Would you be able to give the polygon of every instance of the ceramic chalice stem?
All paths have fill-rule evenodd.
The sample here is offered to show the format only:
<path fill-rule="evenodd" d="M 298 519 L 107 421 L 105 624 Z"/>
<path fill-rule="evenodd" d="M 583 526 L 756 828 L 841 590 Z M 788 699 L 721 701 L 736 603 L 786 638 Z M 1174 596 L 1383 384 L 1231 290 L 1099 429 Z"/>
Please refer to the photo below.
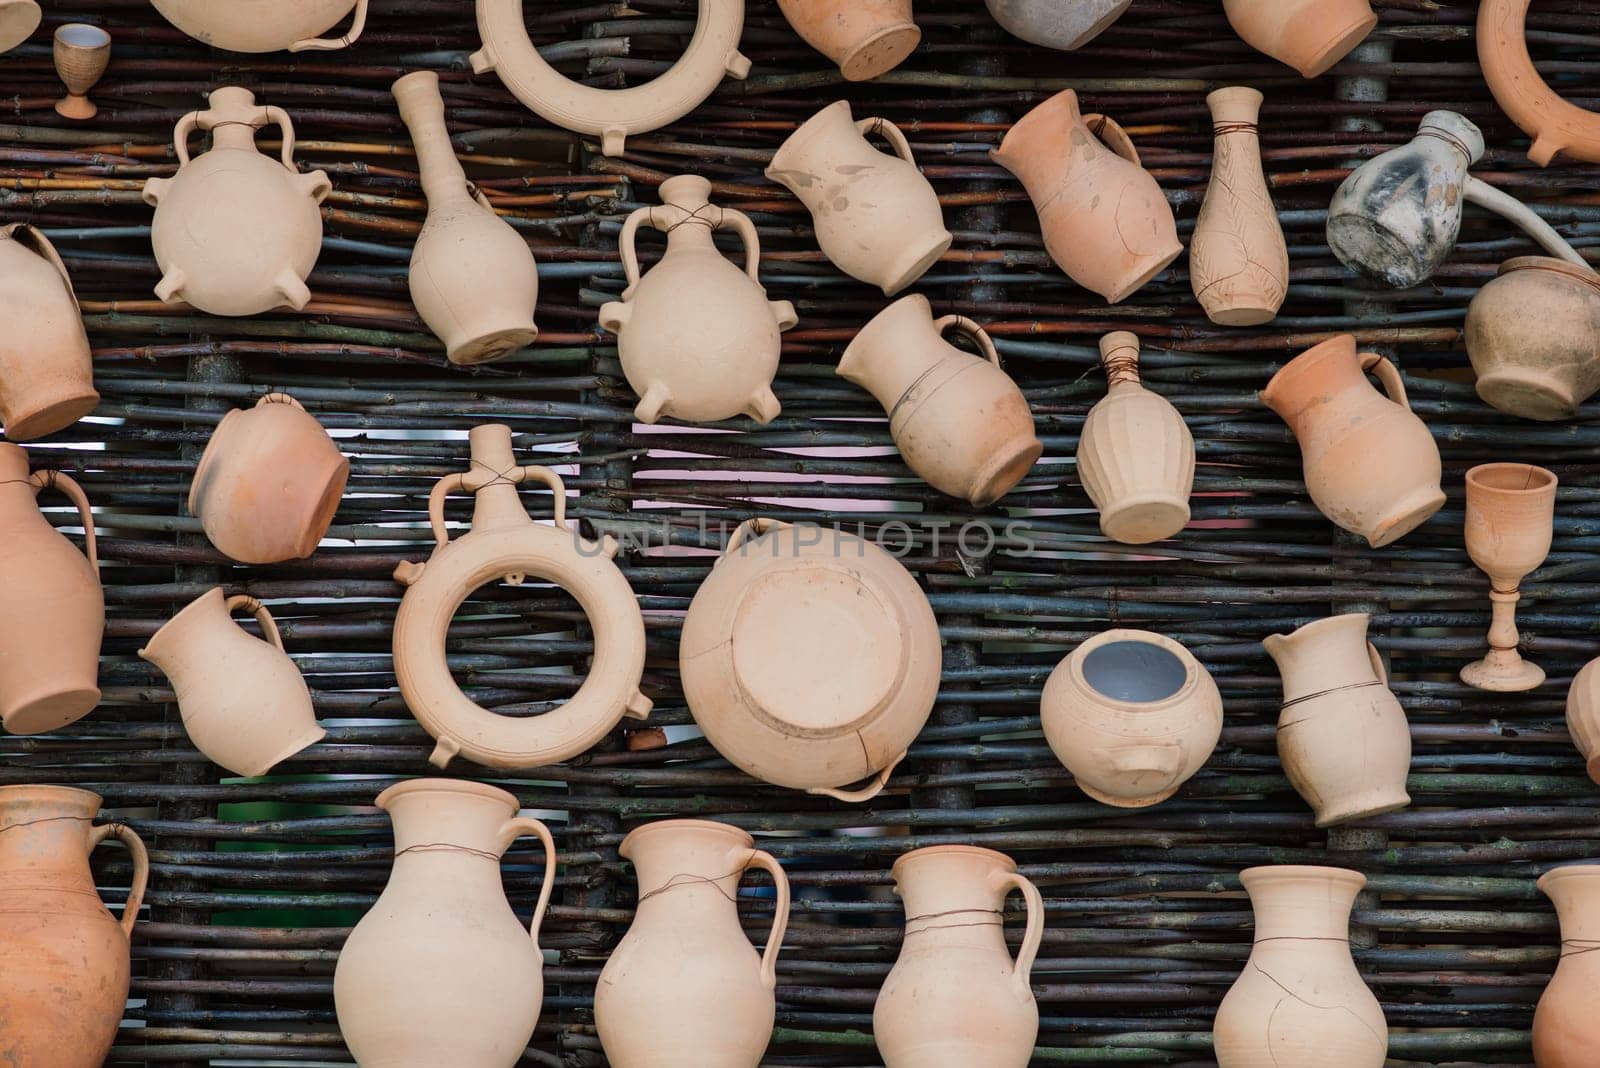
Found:
<path fill-rule="evenodd" d="M 1513 692 L 1533 689 L 1545 680 L 1544 670 L 1520 657 L 1515 614 L 1521 580 L 1544 562 L 1551 546 L 1557 478 L 1552 472 L 1536 466 L 1512 463 L 1496 463 L 1474 467 L 1466 476 L 1467 493 L 1466 546 L 1472 559 L 1491 579 L 1492 622 L 1488 637 L 1490 649 L 1485 657 L 1461 670 L 1461 677 L 1469 686 L 1490 691 Z"/>
<path fill-rule="evenodd" d="M 67 119 L 88 120 L 97 114 L 98 108 L 86 95 L 99 82 L 108 65 L 111 52 L 111 37 L 103 28 L 85 23 L 69 23 L 59 27 L 54 34 L 53 56 L 57 74 L 69 93 L 55 104 L 56 112 Z"/>

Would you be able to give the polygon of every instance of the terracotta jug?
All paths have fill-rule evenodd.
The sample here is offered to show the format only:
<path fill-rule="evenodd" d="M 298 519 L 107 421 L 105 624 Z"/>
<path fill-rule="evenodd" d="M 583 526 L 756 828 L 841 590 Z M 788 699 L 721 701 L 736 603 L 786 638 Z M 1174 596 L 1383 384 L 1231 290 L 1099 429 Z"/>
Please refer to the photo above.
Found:
<path fill-rule="evenodd" d="M 1292 785 L 1315 811 L 1317 827 L 1327 827 L 1401 809 L 1410 804 L 1406 783 L 1411 754 L 1411 738 L 1404 710 L 1388 687 L 1386 670 L 1380 655 L 1367 639 L 1368 614 L 1351 612 L 1312 622 L 1287 635 L 1270 635 L 1263 643 L 1282 676 L 1284 697 L 1277 728 L 1277 745 L 1281 764 Z"/>
<path fill-rule="evenodd" d="M 1115 304 L 1132 295 L 1168 266 L 1182 252 L 1172 211 L 1155 179 L 1141 165 L 1137 150 L 1120 126 L 1105 116 L 1080 114 L 1077 93 L 1067 89 L 1034 108 L 1012 127 L 991 157 L 1021 180 L 1038 213 L 1046 248 L 1053 260 L 1073 281 Z"/>
<path fill-rule="evenodd" d="M 897 67 L 914 51 L 921 39 L 921 32 L 912 19 L 912 0 L 778 0 L 778 5 L 785 18 L 805 42 L 837 64 L 842 75 L 849 81 L 862 81 L 872 79 Z"/>
<path fill-rule="evenodd" d="M 1033 44 L 1064 50 L 1073 50 L 1087 44 L 1115 22 L 1131 4 L 1132 0 L 986 0 L 988 8 L 998 23 L 1010 33 Z"/>
<path fill-rule="evenodd" d="M 638 905 L 627 934 L 609 957 L 599 977 L 594 1006 L 595 1024 L 611 1068 L 757 1068 L 768 1046 L 775 1017 L 776 964 L 789 919 L 790 889 L 781 864 L 769 854 L 754 848 L 753 837 L 736 827 L 703 820 L 664 820 L 637 827 L 620 843 L 619 854 L 633 863 L 639 884 Z M 752 866 L 769 872 L 776 886 L 775 910 L 764 952 L 758 955 L 741 926 L 737 904 L 741 875 Z"/>
<path fill-rule="evenodd" d="M 840 100 L 822 109 L 799 128 L 780 147 L 765 172 L 766 177 L 785 186 L 804 203 L 812 215 L 817 241 L 828 259 L 842 271 L 893 295 L 918 280 L 951 246 L 954 238 L 945 228 L 940 204 L 932 186 L 917 168 L 909 143 L 898 128 L 883 118 L 853 119 L 849 101 Z M 881 134 L 892 146 L 895 156 L 878 151 L 866 139 L 869 134 Z"/>
<path fill-rule="evenodd" d="M 1517 257 L 1502 264 L 1496 277 L 1479 290 L 1469 306 L 1466 322 L 1466 348 L 1477 376 L 1476 391 L 1485 402 L 1507 414 L 1538 420 L 1561 420 L 1573 417 L 1581 404 L 1600 389 L 1600 274 L 1548 257 Z"/>
<path fill-rule="evenodd" d="M 1378 16 L 1372 11 L 1369 0 L 1223 0 L 1225 14 L 1237 34 L 1253 48 L 1296 69 L 1304 78 L 1314 78 L 1328 71 L 1366 38 L 1378 23 Z"/>
<path fill-rule="evenodd" d="M 28 39 L 38 27 L 42 19 L 42 10 L 37 0 L 0 0 L 0 53 L 8 52 Z"/>
<path fill-rule="evenodd" d="M 1109 385 L 1108 394 L 1092 408 L 1084 423 L 1076 455 L 1076 469 L 1088 496 L 1099 511 L 1101 532 L 1123 544 L 1146 544 L 1175 536 L 1187 526 L 1197 456 L 1191 432 L 1172 403 L 1142 386 L 1139 372 L 1140 340 L 1130 332 L 1119 331 L 1102 336 L 1100 350 Z"/>
<path fill-rule="evenodd" d="M 0 719 L 10 734 L 29 735 L 57 730 L 86 716 L 99 702 L 98 674 L 100 649 L 105 626 L 104 599 L 98 572 L 93 513 L 80 486 L 66 475 L 52 471 L 29 472 L 28 454 L 18 446 L 0 443 Z M 35 496 L 48 488 L 58 489 L 77 506 L 85 531 L 85 558 L 40 512 Z"/>
<path fill-rule="evenodd" d="M 1215 136 L 1212 174 L 1190 247 L 1191 286 L 1211 322 L 1229 326 L 1255 326 L 1274 320 L 1286 296 L 1290 265 L 1284 235 L 1262 170 L 1258 126 L 1263 95 L 1253 88 L 1237 86 L 1216 90 L 1207 97 Z"/>
<path fill-rule="evenodd" d="M 1288 424 L 1301 448 L 1307 490 L 1319 510 L 1337 526 L 1366 538 L 1374 549 L 1390 544 L 1425 522 L 1443 506 L 1446 497 L 1440 487 L 1442 465 L 1438 447 L 1423 421 L 1411 412 L 1402 377 L 1392 363 L 1376 353 L 1357 353 L 1354 336 L 1341 335 L 1322 342 L 1291 361 L 1275 374 L 1259 398 Z M 1387 397 L 1377 392 L 1364 375 L 1369 370 L 1381 380 Z"/>
<path fill-rule="evenodd" d="M 1575 677 L 1569 688 L 1566 704 L 1566 724 L 1574 744 L 1586 761 L 1587 772 L 1593 781 L 1600 784 L 1600 658 L 1589 662 Z"/>
<path fill-rule="evenodd" d="M 690 174 L 664 180 L 659 188 L 663 206 L 637 209 L 626 221 L 619 242 L 628 287 L 620 300 L 602 306 L 600 325 L 616 334 L 624 374 L 641 399 L 634 412 L 639 421 L 655 424 L 663 415 L 692 422 L 716 422 L 744 413 L 763 425 L 779 415 L 781 405 L 770 387 L 780 362 L 781 333 L 797 324 L 796 308 L 788 301 L 769 301 L 759 279 L 760 241 L 755 226 L 744 213 L 710 204 L 711 182 Z M 655 228 L 667 235 L 667 250 L 661 261 L 641 277 L 635 240 L 639 226 Z M 733 228 L 745 245 L 744 270 L 735 266 L 714 246 L 713 232 Z"/>
<path fill-rule="evenodd" d="M 1249 895 L 1255 918 L 1254 942 L 1247 966 L 1222 1001 L 1214 1022 L 1214 1052 L 1220 1068 L 1382 1068 L 1387 1054 L 1388 1034 L 1382 1008 L 1357 971 L 1349 946 L 1349 917 L 1357 894 L 1367 882 L 1359 872 L 1330 867 L 1282 865 L 1248 868 L 1238 876 Z"/>
<path fill-rule="evenodd" d="M 138 655 L 156 666 L 171 680 L 186 732 L 196 747 L 211 760 L 236 775 L 250 777 L 265 775 L 276 765 L 322 739 L 326 733 L 317 723 L 310 692 L 298 668 L 285 652 L 281 636 L 269 609 L 250 596 L 225 597 L 221 588 L 214 588 L 196 599 L 158 630 Z M 231 613 L 241 608 L 255 615 L 266 641 L 250 635 L 232 620 Z"/>
<path fill-rule="evenodd" d="M 410 296 L 426 325 L 445 343 L 451 364 L 472 365 L 501 359 L 535 342 L 539 331 L 533 320 L 538 294 L 537 265 L 527 241 L 494 211 L 488 200 L 468 180 L 450 142 L 438 77 L 432 71 L 416 71 L 397 80 L 391 88 L 415 146 L 428 207 L 427 219 L 413 249 L 409 277 Z"/>
<path fill-rule="evenodd" d="M 892 869 L 896 892 L 902 897 L 907 918 L 901 951 L 877 998 L 873 1015 L 874 1037 L 887 1068 L 1028 1068 L 1040 1023 L 1029 977 L 1044 933 L 1045 910 L 1038 890 L 1005 854 L 971 846 L 949 845 L 919 849 L 899 857 Z M 1012 889 L 1021 892 L 1027 906 L 1027 925 L 1014 962 L 1003 934 L 1005 901 Z"/>
<path fill-rule="evenodd" d="M 70 277 L 54 247 L 40 230 L 22 222 L 0 227 L 0 319 L 8 325 L 0 334 L 0 419 L 6 436 L 14 441 L 30 441 L 67 428 L 95 409 L 100 398 L 93 384 L 90 345 Z"/>
<path fill-rule="evenodd" d="M 428 779 L 402 782 L 386 789 L 375 801 L 394 821 L 394 865 L 384 892 L 351 933 L 339 956 L 333 982 L 339 1028 L 358 1064 L 375 1068 L 510 1068 L 519 1063 L 538 1023 L 543 993 L 543 958 L 538 936 L 556 878 L 556 852 L 549 829 L 537 819 L 519 816 L 518 798 L 498 788 L 466 780 Z M 523 836 L 535 836 L 543 846 L 542 884 L 530 927 L 525 929 L 505 898 L 499 863 L 513 842 Z"/>
<path fill-rule="evenodd" d="M 149 867 L 145 846 L 135 832 L 123 823 L 94 826 L 102 798 L 88 791 L 56 786 L 0 786 L 0 1004 L 5 1010 L 0 1033 L 0 1057 L 19 1068 L 101 1068 L 110 1051 L 126 1008 L 130 979 L 130 939 L 145 893 Z M 128 848 L 134 867 L 132 883 L 118 921 L 102 903 L 88 861 L 89 852 L 111 837 Z"/>
<path fill-rule="evenodd" d="M 282 108 L 256 105 L 253 92 L 235 86 L 212 91 L 209 109 L 188 114 L 176 126 L 174 141 L 180 166 L 175 178 L 149 178 L 144 187 L 144 200 L 156 208 L 152 231 L 153 250 L 164 275 L 155 294 L 166 303 L 184 302 L 206 313 L 225 316 L 252 316 L 286 306 L 299 311 L 312 299 L 305 281 L 318 260 L 322 239 L 322 219 L 319 207 L 333 186 L 325 172 L 300 173 L 294 164 L 295 136 L 292 120 Z M 281 127 L 283 144 L 280 160 L 275 161 L 256 150 L 255 132 L 271 124 Z M 196 129 L 212 132 L 212 149 L 191 160 L 187 140 Z"/>
<path fill-rule="evenodd" d="M 1573 864 L 1554 868 L 1543 875 L 1536 885 L 1554 904 L 1560 923 L 1561 955 L 1551 980 L 1538 1002 L 1533 1021 L 1532 1043 L 1536 1068 L 1588 1068 L 1594 1063 L 1596 1046 L 1600 1041 L 1600 1016 L 1595 1012 L 1593 995 L 1600 977 L 1600 899 L 1600 864 Z"/>
<path fill-rule="evenodd" d="M 364 30 L 369 0 L 152 0 L 153 6 L 173 25 L 205 44 L 230 51 L 246 53 L 342 49 L 354 43 Z M 338 37 L 321 37 L 354 12 L 350 30 Z"/>
<path fill-rule="evenodd" d="M 934 488 L 983 508 L 1001 498 L 1024 478 L 1043 452 L 1027 400 L 1001 367 L 999 355 L 987 333 L 974 321 L 956 314 L 933 319 L 930 301 L 919 293 L 898 300 L 871 320 L 845 349 L 837 374 L 871 391 L 888 414 L 890 431 L 907 465 Z M 951 328 L 969 337 L 984 355 L 977 357 L 944 341 L 943 334 Z"/>
<path fill-rule="evenodd" d="M 216 426 L 196 467 L 188 499 L 189 512 L 198 517 L 213 546 L 240 563 L 266 564 L 310 557 L 327 532 L 343 496 L 350 465 L 322 425 L 288 394 L 273 393 L 262 396 L 251 409 L 231 409 Z"/>

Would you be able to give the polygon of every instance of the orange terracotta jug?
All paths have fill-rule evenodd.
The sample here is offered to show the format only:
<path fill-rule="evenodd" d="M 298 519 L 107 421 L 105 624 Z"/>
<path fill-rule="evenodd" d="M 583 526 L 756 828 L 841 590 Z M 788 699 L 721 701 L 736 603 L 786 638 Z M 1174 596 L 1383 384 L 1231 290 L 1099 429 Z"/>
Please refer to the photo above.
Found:
<path fill-rule="evenodd" d="M 894 69 L 914 51 L 921 39 L 921 32 L 912 19 L 912 0 L 778 0 L 778 5 L 787 21 L 808 44 L 837 64 L 842 75 L 849 81 L 869 80 Z"/>
<path fill-rule="evenodd" d="M 7 324 L 0 332 L 0 420 L 6 436 L 14 441 L 30 441 L 69 427 L 94 410 L 100 399 L 93 385 L 91 348 L 69 274 L 55 249 L 42 232 L 29 224 L 17 223 L 0 228 L 0 322 Z"/>
<path fill-rule="evenodd" d="M 1537 884 L 1555 906 L 1560 921 L 1561 955 L 1552 979 L 1539 1000 L 1533 1022 L 1533 1052 L 1536 1068 L 1593 1068 L 1600 1043 L 1600 1015 L 1595 1012 L 1594 992 L 1600 983 L 1600 901 L 1600 864 L 1574 864 L 1555 868 L 1541 876 Z"/>

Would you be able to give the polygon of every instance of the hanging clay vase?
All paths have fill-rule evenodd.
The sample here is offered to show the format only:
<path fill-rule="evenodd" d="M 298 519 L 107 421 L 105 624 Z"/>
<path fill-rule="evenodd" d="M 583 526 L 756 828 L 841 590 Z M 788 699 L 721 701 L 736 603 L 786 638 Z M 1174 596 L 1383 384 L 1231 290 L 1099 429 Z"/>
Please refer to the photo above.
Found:
<path fill-rule="evenodd" d="M 1212 174 L 1190 247 L 1191 286 L 1211 322 L 1229 326 L 1255 326 L 1274 320 L 1285 298 L 1290 270 L 1286 242 L 1262 171 L 1258 124 L 1263 95 L 1253 88 L 1235 86 L 1214 91 L 1207 97 L 1215 136 Z"/>
<path fill-rule="evenodd" d="M 210 93 L 210 109 L 188 114 L 176 126 L 174 142 L 180 166 L 175 178 L 149 178 L 144 187 L 144 200 L 156 208 L 152 231 L 153 250 L 164 275 L 155 292 L 164 303 L 186 303 L 211 315 L 250 316 L 285 307 L 300 311 L 312 298 L 305 281 L 318 260 L 322 239 L 322 219 L 319 206 L 333 186 L 325 172 L 300 173 L 294 164 L 295 136 L 292 120 L 282 108 L 258 106 L 251 90 L 226 86 Z M 255 132 L 271 124 L 281 127 L 283 146 L 277 162 L 256 150 Z M 191 160 L 187 140 L 196 129 L 212 132 L 212 149 Z"/>
<path fill-rule="evenodd" d="M 499 360 L 533 343 L 539 332 L 533 320 L 538 292 L 537 266 L 528 244 L 513 227 L 494 212 L 488 200 L 467 179 L 449 139 L 437 73 L 419 70 L 401 78 L 391 87 L 417 153 L 428 213 L 410 259 L 409 286 L 412 300 L 428 328 L 446 344 L 448 361 L 461 366 Z"/>
<path fill-rule="evenodd" d="M 1284 772 L 1296 790 L 1315 810 L 1317 827 L 1327 827 L 1402 809 L 1411 803 L 1405 786 L 1411 758 L 1411 735 L 1403 708 L 1388 687 L 1384 661 L 1367 639 L 1368 614 L 1348 613 L 1314 621 L 1287 635 L 1270 635 L 1263 643 L 1282 675 L 1284 699 L 1277 726 L 1277 748 Z"/>
<path fill-rule="evenodd" d="M 1573 159 L 1591 163 L 1600 162 L 1600 113 L 1578 106 L 1557 93 L 1545 80 L 1531 57 L 1527 35 L 1527 16 L 1533 0 L 1483 0 L 1478 6 L 1474 37 L 1484 79 L 1500 108 L 1532 139 L 1528 158 L 1540 166 L 1548 166 L 1560 152 Z"/>
<path fill-rule="evenodd" d="M 1377 25 L 1378 19 L 1368 0 L 1222 0 L 1225 13 L 1236 33 L 1253 48 L 1295 69 L 1305 78 L 1314 78 L 1326 72 L 1359 45 Z"/>
<path fill-rule="evenodd" d="M 1119 125 L 1102 115 L 1081 116 L 1076 92 L 1067 89 L 1034 108 L 1012 127 L 991 157 L 1021 180 L 1038 213 L 1046 248 L 1055 263 L 1075 282 L 1115 304 L 1131 296 L 1174 261 L 1182 251 L 1172 210 L 1155 179 L 1142 168 L 1137 150 Z"/>
<path fill-rule="evenodd" d="M 1019 874 L 1011 858 L 992 850 L 960 845 L 920 848 L 899 857 L 892 869 L 896 892 L 902 897 L 907 918 L 901 951 L 877 998 L 873 1015 L 873 1035 L 887 1068 L 1028 1068 L 1034 1048 L 1040 1019 L 1029 978 L 1044 933 L 1044 901 L 1033 883 Z M 1027 907 L 1027 926 L 1014 962 L 1003 933 L 1005 901 L 1012 889 L 1021 892 Z"/>
<path fill-rule="evenodd" d="M 881 288 L 886 295 L 893 295 L 918 280 L 953 243 L 953 236 L 945 229 L 941 207 L 930 183 L 917 168 L 910 145 L 898 127 L 881 118 L 853 119 L 849 102 L 842 99 L 822 109 L 789 136 L 776 153 L 764 174 L 796 194 L 812 214 L 817 242 L 830 261 L 848 275 Z M 881 134 L 891 145 L 896 155 L 881 153 L 865 140 L 868 134 Z"/>
<path fill-rule="evenodd" d="M 912 19 L 912 0 L 778 0 L 778 5 L 785 18 L 805 42 L 837 64 L 842 75 L 849 81 L 871 80 L 897 67 L 914 51 L 921 39 L 921 32 Z"/>
<path fill-rule="evenodd" d="M 1146 544 L 1175 536 L 1188 525 L 1196 461 L 1194 438 L 1172 403 L 1141 385 L 1138 364 L 1141 341 L 1131 332 L 1118 331 L 1102 336 L 1100 350 L 1109 385 L 1108 394 L 1093 407 L 1085 421 L 1075 458 L 1079 478 L 1099 513 L 1102 533 L 1123 544 Z"/>
<path fill-rule="evenodd" d="M 1285 365 L 1272 378 L 1259 398 L 1288 424 L 1301 448 L 1307 490 L 1318 509 L 1337 526 L 1366 538 L 1373 548 L 1389 545 L 1422 524 L 1442 507 L 1446 498 L 1440 487 L 1442 468 L 1438 447 L 1423 421 L 1411 411 L 1403 380 L 1394 365 L 1376 353 L 1357 353 L 1354 336 L 1346 334 L 1322 342 Z M 1382 381 L 1387 397 L 1377 392 L 1364 375 L 1369 370 Z"/>
<path fill-rule="evenodd" d="M 1496 409 L 1511 415 L 1546 421 L 1572 418 L 1583 402 L 1600 389 L 1600 274 L 1548 257 L 1517 257 L 1502 264 L 1496 277 L 1481 288 L 1469 306 L 1466 322 L 1466 347 L 1477 377 L 1477 395 Z"/>
<path fill-rule="evenodd" d="M 0 228 L 0 320 L 7 324 L 0 332 L 0 419 L 6 436 L 14 441 L 30 441 L 69 427 L 96 408 L 100 398 L 93 385 L 90 345 L 72 284 L 64 263 L 43 233 L 29 224 L 15 223 Z"/>
<path fill-rule="evenodd" d="M 326 734 L 316 721 L 310 692 L 298 668 L 286 654 L 278 628 L 269 610 L 251 596 L 226 597 L 220 587 L 203 594 L 166 623 L 137 654 L 158 667 L 172 683 L 186 732 L 197 749 L 226 770 L 243 777 L 263 776 L 279 763 L 321 740 Z M 254 614 L 267 640 L 257 639 L 235 624 L 230 613 L 241 608 Z"/>
<path fill-rule="evenodd" d="M 358 1064 L 391 1068 L 512 1068 L 520 1062 L 539 1020 L 543 991 L 543 958 L 538 936 L 556 878 L 556 852 L 549 829 L 537 819 L 519 816 L 518 798 L 498 788 L 467 780 L 429 779 L 400 782 L 381 793 L 375 803 L 389 814 L 394 826 L 394 864 L 383 894 L 352 931 L 340 953 L 333 979 L 339 1028 Z M 507 900 L 500 871 L 500 861 L 516 838 L 535 836 L 543 846 L 543 877 L 530 929 L 523 927 Z"/>
<path fill-rule="evenodd" d="M 1594 992 L 1600 979 L 1600 897 L 1600 864 L 1574 864 L 1557 867 L 1545 873 L 1536 883 L 1554 905 L 1560 922 L 1560 958 L 1551 980 L 1538 1001 L 1532 1028 L 1533 1057 L 1537 1068 L 1591 1068 L 1600 1039 L 1600 1016 L 1595 1013 Z"/>
<path fill-rule="evenodd" d="M 888 414 L 890 431 L 907 465 L 934 488 L 983 508 L 1004 496 L 1024 478 L 1043 451 L 1027 401 L 1012 379 L 1001 369 L 999 355 L 987 333 L 973 320 L 954 314 L 934 320 L 928 299 L 918 293 L 898 300 L 871 320 L 847 347 L 837 369 L 840 376 L 871 391 Z M 944 331 L 953 329 L 970 337 L 983 353 L 980 358 L 944 341 Z"/>
<path fill-rule="evenodd" d="M 1283 865 L 1249 868 L 1238 876 L 1249 895 L 1255 918 L 1254 943 L 1246 967 L 1222 1001 L 1214 1022 L 1214 1052 L 1219 1068 L 1382 1068 L 1387 1056 L 1388 1032 L 1381 1006 L 1356 970 L 1349 943 L 1350 913 L 1357 894 L 1367 882 L 1359 872 L 1330 867 Z"/>
<path fill-rule="evenodd" d="M 209 541 L 229 558 L 242 563 L 266 564 L 310 557 L 328 531 L 348 480 L 349 463 L 320 423 L 288 394 L 273 393 L 262 396 L 251 409 L 231 409 L 216 426 L 198 463 L 188 498 L 188 510 L 200 519 Z"/>
<path fill-rule="evenodd" d="M 638 906 L 626 935 L 609 957 L 599 977 L 594 1004 L 595 1025 L 611 1068 L 757 1068 L 769 1044 L 775 1016 L 776 962 L 789 919 L 790 889 L 781 865 L 741 829 L 721 823 L 698 820 L 664 820 L 637 827 L 620 843 L 619 854 L 633 863 L 639 886 Z M 741 926 L 737 903 L 741 876 L 752 866 L 769 872 L 776 886 L 775 909 L 764 952 L 758 954 Z"/>
<path fill-rule="evenodd" d="M 0 53 L 5 53 L 26 41 L 37 29 L 42 19 L 42 10 L 37 0 L 0 0 Z"/>
<path fill-rule="evenodd" d="M 757 519 L 741 525 L 691 603 L 681 632 L 680 669 L 684 693 L 696 723 L 720 754 L 756 778 L 853 803 L 877 797 L 925 723 L 936 697 L 943 658 L 937 623 L 923 590 L 900 562 L 875 544 L 837 529 Z M 870 778 L 864 789 L 849 793 L 841 788 Z"/>
<path fill-rule="evenodd" d="M 29 735 L 57 730 L 89 714 L 99 702 L 98 674 L 100 649 L 105 626 L 104 598 L 99 578 L 93 514 L 81 487 L 68 476 L 50 470 L 30 474 L 28 454 L 18 446 L 0 443 L 0 719 L 10 734 Z M 85 557 L 41 514 L 35 496 L 48 488 L 58 489 L 77 506 L 85 532 Z"/>
<path fill-rule="evenodd" d="M 365 27 L 369 0 L 152 0 L 153 6 L 173 25 L 204 44 L 230 51 L 246 53 L 343 49 L 357 41 Z M 353 13 L 353 23 L 346 33 L 338 37 L 321 37 Z"/>
<path fill-rule="evenodd" d="M 94 826 L 102 798 L 88 791 L 56 786 L 17 785 L 0 787 L 0 1007 L 0 1059 L 19 1068 L 100 1068 L 106 1062 L 126 1008 L 130 979 L 130 938 L 141 907 L 149 871 L 147 852 L 137 833 L 122 823 Z M 126 846 L 133 860 L 133 881 L 118 921 L 102 903 L 88 861 L 90 851 L 111 837 Z"/>
<path fill-rule="evenodd" d="M 1588 663 L 1575 677 L 1569 689 L 1566 705 L 1566 724 L 1574 744 L 1586 761 L 1587 773 L 1596 783 L 1600 783 L 1600 658 Z"/>
<path fill-rule="evenodd" d="M 637 209 L 626 221 L 619 242 L 628 287 L 620 300 L 602 306 L 600 325 L 616 334 L 624 374 L 641 399 L 634 412 L 639 421 L 655 424 L 663 415 L 692 422 L 716 422 L 744 413 L 763 425 L 779 415 L 780 405 L 770 386 L 779 364 L 782 332 L 797 324 L 795 308 L 789 301 L 769 301 L 759 279 L 760 241 L 755 227 L 744 213 L 710 204 L 711 182 L 694 175 L 670 177 L 659 186 L 663 206 Z M 661 261 L 641 278 L 635 241 L 639 226 L 648 226 L 667 234 L 667 250 Z M 731 228 L 744 240 L 746 265 L 740 271 L 716 248 L 711 235 L 722 228 Z"/>
<path fill-rule="evenodd" d="M 1010 33 L 1033 44 L 1063 50 L 1074 50 L 1088 43 L 1113 24 L 1131 5 L 1132 0 L 986 0 L 989 10 L 999 24 Z"/>

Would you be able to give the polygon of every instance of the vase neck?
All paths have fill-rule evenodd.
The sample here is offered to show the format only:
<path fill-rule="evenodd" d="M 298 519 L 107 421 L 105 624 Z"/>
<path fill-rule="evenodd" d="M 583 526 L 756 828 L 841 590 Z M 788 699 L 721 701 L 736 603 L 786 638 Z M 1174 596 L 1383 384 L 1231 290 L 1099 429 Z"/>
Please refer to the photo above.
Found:
<path fill-rule="evenodd" d="M 88 879 L 88 839 L 99 804 L 98 797 L 85 791 L 47 787 L 20 787 L 0 791 L 0 872 L 33 871 L 68 871 Z"/>
<path fill-rule="evenodd" d="M 527 524 L 532 522 L 519 497 L 518 486 L 510 477 L 518 466 L 514 455 L 510 428 L 502 424 L 486 424 L 473 428 L 469 433 L 471 468 L 470 476 L 481 488 L 476 490 L 472 527 L 473 532 Z"/>
<path fill-rule="evenodd" d="M 753 844 L 745 833 L 730 826 L 697 821 L 663 821 L 640 829 L 623 842 L 622 855 L 633 863 L 638 881 L 640 915 L 673 915 L 681 922 L 708 923 L 737 922 L 737 898 L 740 883 L 753 851 Z"/>
<path fill-rule="evenodd" d="M 1281 866 L 1267 869 L 1248 869 L 1241 877 L 1249 894 L 1255 921 L 1255 943 L 1260 944 L 1281 941 L 1325 942 L 1333 945 L 1348 944 L 1350 915 L 1356 894 L 1365 882 L 1359 874 L 1331 868 Z"/>

